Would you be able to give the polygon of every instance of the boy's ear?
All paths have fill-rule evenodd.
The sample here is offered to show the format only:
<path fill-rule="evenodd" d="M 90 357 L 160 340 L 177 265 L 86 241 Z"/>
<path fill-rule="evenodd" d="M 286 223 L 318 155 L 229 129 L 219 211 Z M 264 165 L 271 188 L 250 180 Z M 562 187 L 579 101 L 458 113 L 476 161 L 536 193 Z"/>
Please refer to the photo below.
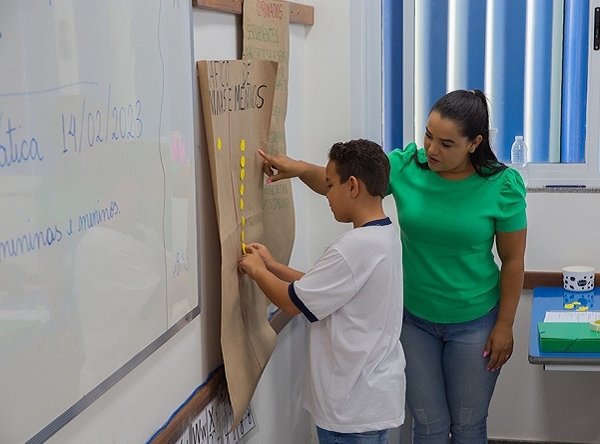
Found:
<path fill-rule="evenodd" d="M 360 183 L 356 177 L 351 175 L 348 179 L 348 180 L 350 195 L 353 199 L 354 198 L 358 195 L 359 191 Z"/>

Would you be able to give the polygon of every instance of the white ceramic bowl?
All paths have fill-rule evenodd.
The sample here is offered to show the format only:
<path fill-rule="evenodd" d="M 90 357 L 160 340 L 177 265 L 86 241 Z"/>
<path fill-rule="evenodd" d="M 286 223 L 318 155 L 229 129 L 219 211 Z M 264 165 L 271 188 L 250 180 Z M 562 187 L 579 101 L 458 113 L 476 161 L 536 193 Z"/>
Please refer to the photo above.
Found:
<path fill-rule="evenodd" d="M 585 266 L 570 266 L 562 268 L 563 282 L 563 286 L 566 291 L 576 291 L 580 292 L 585 291 L 589 291 L 594 289 L 594 282 L 595 270 L 593 267 Z"/>

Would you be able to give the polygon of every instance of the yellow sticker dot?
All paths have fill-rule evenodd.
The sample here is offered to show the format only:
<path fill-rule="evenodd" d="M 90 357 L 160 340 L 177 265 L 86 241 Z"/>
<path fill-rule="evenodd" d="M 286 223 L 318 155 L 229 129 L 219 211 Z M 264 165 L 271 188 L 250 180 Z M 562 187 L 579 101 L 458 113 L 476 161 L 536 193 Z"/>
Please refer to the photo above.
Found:
<path fill-rule="evenodd" d="M 574 304 L 570 303 L 566 304 L 564 306 L 565 309 L 572 309 L 574 308 Z"/>
<path fill-rule="evenodd" d="M 244 227 L 246 223 L 246 220 L 244 216 L 242 216 L 241 219 L 241 226 Z"/>
<path fill-rule="evenodd" d="M 581 302 L 577 301 L 575 301 L 571 304 L 576 305 L 581 305 Z"/>
<path fill-rule="evenodd" d="M 241 156 L 240 161 L 240 165 L 243 169 L 244 168 L 246 163 L 246 159 L 245 156 Z"/>
<path fill-rule="evenodd" d="M 599 325 L 600 325 L 600 318 L 599 320 L 595 320 L 594 323 L 594 324 Z"/>
<path fill-rule="evenodd" d="M 221 138 L 218 138 L 217 141 L 217 149 L 220 150 L 222 149 L 222 142 Z"/>
<path fill-rule="evenodd" d="M 242 243 L 245 242 L 245 231 L 241 231 L 241 235 L 240 235 Z"/>
<path fill-rule="evenodd" d="M 245 254 L 247 253 L 246 248 L 246 246 L 243 242 L 242 245 L 242 253 Z"/>
<path fill-rule="evenodd" d="M 245 188 L 243 182 L 240 186 L 240 195 L 243 196 L 244 194 Z"/>
<path fill-rule="evenodd" d="M 245 177 L 245 169 L 241 169 L 240 172 L 240 180 L 242 180 L 243 181 Z"/>
<path fill-rule="evenodd" d="M 240 142 L 240 149 L 242 152 L 245 151 L 246 148 L 246 144 L 245 139 L 242 139 Z"/>
<path fill-rule="evenodd" d="M 577 311 L 586 311 L 590 308 L 586 306 L 581 306 L 577 308 Z"/>
<path fill-rule="evenodd" d="M 241 211 L 242 210 L 243 210 L 245 205 L 244 204 L 244 200 L 242 199 L 240 199 L 240 203 L 239 203 Z"/>

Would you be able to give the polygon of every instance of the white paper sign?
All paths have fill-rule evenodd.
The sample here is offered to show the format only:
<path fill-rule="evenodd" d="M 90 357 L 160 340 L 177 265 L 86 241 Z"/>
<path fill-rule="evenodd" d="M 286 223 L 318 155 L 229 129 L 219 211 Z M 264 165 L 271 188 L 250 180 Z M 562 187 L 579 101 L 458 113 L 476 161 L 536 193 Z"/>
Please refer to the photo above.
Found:
<path fill-rule="evenodd" d="M 600 311 L 581 311 L 583 312 L 575 311 L 547 311 L 545 315 L 544 322 L 581 322 L 588 323 L 600 319 Z"/>
<path fill-rule="evenodd" d="M 192 422 L 189 431 L 189 437 L 188 441 L 178 441 L 178 444 L 235 444 L 243 437 L 255 428 L 256 423 L 251 409 L 251 405 L 249 405 L 240 423 L 234 430 L 229 433 L 233 419 L 233 411 L 228 403 L 224 404 L 217 399 L 213 399 L 207 406 Z"/>

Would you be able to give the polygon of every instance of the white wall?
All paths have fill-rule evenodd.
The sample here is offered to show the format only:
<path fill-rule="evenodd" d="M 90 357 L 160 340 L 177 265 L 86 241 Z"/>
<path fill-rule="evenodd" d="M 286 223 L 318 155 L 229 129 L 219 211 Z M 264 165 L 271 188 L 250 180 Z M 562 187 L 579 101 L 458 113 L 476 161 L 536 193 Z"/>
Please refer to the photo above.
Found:
<path fill-rule="evenodd" d="M 514 329 L 515 337 L 515 349 L 511 359 L 501 372 L 491 404 L 489 420 L 489 436 L 495 438 L 559 442 L 600 443 L 600 423 L 597 416 L 600 411 L 599 383 L 600 373 L 594 372 L 544 371 L 543 366 L 528 364 L 528 352 L 532 291 L 527 289 L 523 294 L 517 313 Z M 529 193 L 527 197 L 528 233 L 526 256 L 526 269 L 556 271 L 567 265 L 590 265 L 600 271 L 600 235 L 598 231 L 600 224 L 600 194 L 582 193 Z"/>

